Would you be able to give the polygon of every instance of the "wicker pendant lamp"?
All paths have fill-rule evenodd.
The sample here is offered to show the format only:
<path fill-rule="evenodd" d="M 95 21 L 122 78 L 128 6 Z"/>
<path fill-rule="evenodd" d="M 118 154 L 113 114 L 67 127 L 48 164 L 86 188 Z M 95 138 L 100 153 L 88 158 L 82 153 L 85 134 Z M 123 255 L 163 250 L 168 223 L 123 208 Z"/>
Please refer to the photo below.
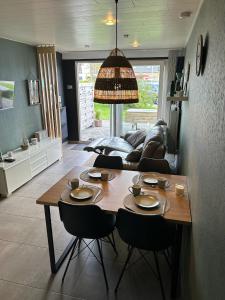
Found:
<path fill-rule="evenodd" d="M 103 63 L 100 68 L 98 75 L 96 79 L 94 91 L 94 102 L 106 104 L 119 104 L 138 103 L 138 88 L 136 78 L 132 66 L 124 55 L 122 51 L 117 48 L 117 8 L 118 0 L 115 0 L 116 6 L 116 48 L 112 50 L 109 56 Z"/>

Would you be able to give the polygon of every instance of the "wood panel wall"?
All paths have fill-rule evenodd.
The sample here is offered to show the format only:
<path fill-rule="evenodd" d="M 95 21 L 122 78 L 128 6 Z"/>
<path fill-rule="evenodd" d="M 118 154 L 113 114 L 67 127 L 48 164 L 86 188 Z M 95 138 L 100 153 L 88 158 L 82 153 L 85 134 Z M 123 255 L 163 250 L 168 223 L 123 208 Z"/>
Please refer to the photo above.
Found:
<path fill-rule="evenodd" d="M 49 137 L 61 137 L 61 123 L 60 118 L 59 95 L 58 84 L 57 77 L 58 79 L 57 73 L 56 52 L 54 46 L 38 46 L 37 49 L 38 61 L 40 76 L 41 87 L 40 89 L 41 95 L 42 111 L 44 127 L 45 127 L 48 133 Z"/>

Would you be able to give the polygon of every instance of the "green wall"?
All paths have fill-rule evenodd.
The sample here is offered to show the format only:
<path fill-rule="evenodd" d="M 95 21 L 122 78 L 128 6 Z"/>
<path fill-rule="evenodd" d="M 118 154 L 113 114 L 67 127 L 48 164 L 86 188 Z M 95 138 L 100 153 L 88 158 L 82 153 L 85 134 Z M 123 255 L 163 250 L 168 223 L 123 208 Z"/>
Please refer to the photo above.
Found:
<path fill-rule="evenodd" d="M 225 300 L 225 0 L 205 0 L 201 9 L 186 49 L 186 63 L 191 63 L 189 101 L 182 104 L 182 114 L 180 143 L 182 167 L 182 172 L 188 176 L 188 180 L 193 224 L 188 239 L 184 248 L 186 265 L 183 265 L 183 294 L 185 300 Z M 197 78 L 195 68 L 196 47 L 200 33 L 205 38 L 208 34 L 208 53 L 204 73 Z"/>
<path fill-rule="evenodd" d="M 16 148 L 20 145 L 23 137 L 25 134 L 28 138 L 36 131 L 42 129 L 41 110 L 40 105 L 34 106 L 28 106 L 28 99 L 26 81 L 28 79 L 38 79 L 37 70 L 37 62 L 36 49 L 37 48 L 20 43 L 3 39 L 0 39 L 0 80 L 10 80 L 15 81 L 15 101 L 13 109 L 2 111 L 0 109 L 0 148 L 3 153 Z"/>

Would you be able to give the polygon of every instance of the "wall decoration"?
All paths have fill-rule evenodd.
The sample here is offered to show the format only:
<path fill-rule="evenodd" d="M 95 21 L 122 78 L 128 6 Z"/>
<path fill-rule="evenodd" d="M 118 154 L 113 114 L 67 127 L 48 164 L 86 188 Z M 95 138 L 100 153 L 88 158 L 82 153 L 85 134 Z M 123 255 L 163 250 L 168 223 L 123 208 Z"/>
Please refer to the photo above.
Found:
<path fill-rule="evenodd" d="M 27 81 L 28 83 L 29 102 L 29 105 L 35 105 L 40 104 L 39 89 L 39 81 L 37 80 L 29 80 Z"/>
<path fill-rule="evenodd" d="M 200 34 L 197 45 L 196 58 L 196 75 L 199 76 L 201 72 L 202 68 L 203 54 L 203 36 L 201 35 Z"/>
<path fill-rule="evenodd" d="M 190 64 L 189 61 L 185 69 L 184 78 L 184 86 L 183 84 L 184 95 L 187 95 L 188 93 L 188 85 L 190 74 Z"/>
<path fill-rule="evenodd" d="M 207 33 L 204 41 L 203 50 L 202 64 L 201 75 L 203 75 L 205 69 L 207 57 L 208 51 L 209 38 L 209 34 Z"/>

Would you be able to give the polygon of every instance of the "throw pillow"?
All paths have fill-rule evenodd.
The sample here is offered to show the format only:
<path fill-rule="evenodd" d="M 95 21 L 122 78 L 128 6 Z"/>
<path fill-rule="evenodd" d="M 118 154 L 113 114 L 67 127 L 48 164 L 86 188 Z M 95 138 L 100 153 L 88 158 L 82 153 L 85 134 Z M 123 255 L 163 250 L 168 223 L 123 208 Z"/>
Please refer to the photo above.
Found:
<path fill-rule="evenodd" d="M 127 138 L 127 142 L 133 146 L 135 149 L 139 144 L 143 143 L 146 137 L 146 132 L 143 130 L 138 130 L 138 131 L 132 134 Z"/>
<path fill-rule="evenodd" d="M 139 161 L 141 157 L 142 152 L 140 150 L 136 150 L 136 149 L 134 150 L 127 155 L 126 160 L 126 161 L 133 162 L 139 162 Z"/>
<path fill-rule="evenodd" d="M 167 124 L 164 120 L 160 119 L 155 123 L 154 127 L 155 126 L 159 126 L 162 125 L 163 126 L 167 126 Z"/>
<path fill-rule="evenodd" d="M 153 158 L 156 159 L 163 159 L 165 155 L 166 149 L 164 145 L 160 145 L 155 151 L 153 154 Z"/>
<path fill-rule="evenodd" d="M 156 141 L 151 141 L 147 143 L 143 150 L 141 157 L 141 159 L 145 157 L 146 158 L 152 158 L 154 154 L 154 153 L 156 150 L 160 145 L 160 143 Z"/>

